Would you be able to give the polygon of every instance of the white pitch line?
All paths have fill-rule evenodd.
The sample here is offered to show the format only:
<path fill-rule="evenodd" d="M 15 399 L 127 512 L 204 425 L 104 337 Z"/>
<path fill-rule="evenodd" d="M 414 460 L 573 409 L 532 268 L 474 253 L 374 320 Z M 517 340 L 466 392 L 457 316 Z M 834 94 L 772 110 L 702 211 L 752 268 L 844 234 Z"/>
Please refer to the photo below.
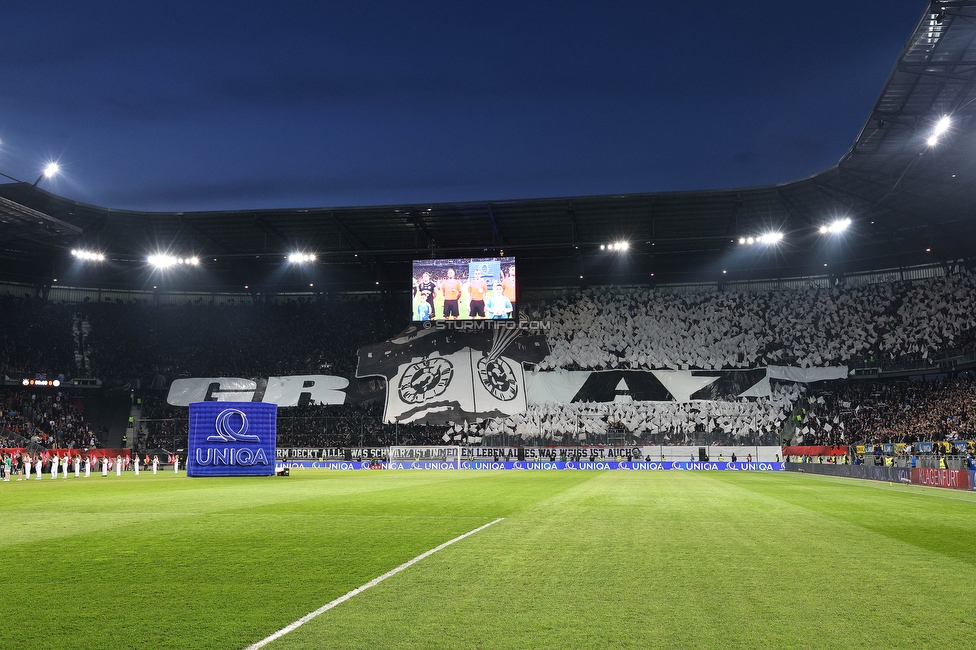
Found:
<path fill-rule="evenodd" d="M 443 549 L 453 544 L 477 533 L 495 524 L 504 520 L 504 518 L 499 518 L 459 536 L 423 553 L 380 576 L 311 612 L 285 627 L 262 640 L 249 646 L 244 650 L 257 650 L 293 631 L 318 616 L 372 587 Z"/>

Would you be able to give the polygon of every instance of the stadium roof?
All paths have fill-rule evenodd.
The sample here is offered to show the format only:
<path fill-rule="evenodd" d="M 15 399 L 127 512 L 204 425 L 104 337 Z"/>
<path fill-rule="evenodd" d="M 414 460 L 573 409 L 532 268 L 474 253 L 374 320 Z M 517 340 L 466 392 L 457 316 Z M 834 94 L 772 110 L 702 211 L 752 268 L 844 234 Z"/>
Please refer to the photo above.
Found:
<path fill-rule="evenodd" d="M 292 291 L 313 284 L 318 290 L 407 289 L 411 258 L 516 255 L 523 285 L 632 284 L 787 277 L 886 268 L 976 257 L 976 0 L 949 1 L 929 5 L 902 51 L 852 146 L 835 165 L 806 179 L 778 185 L 734 189 L 389 206 L 169 213 L 116 210 L 69 201 L 26 183 L 0 184 L 0 274 L 7 278 L 48 284 L 55 277 L 80 286 L 140 287 L 161 282 L 174 288 L 210 290 L 246 285 Z M 202 267 L 164 276 L 146 266 L 146 255 L 157 252 L 202 258 Z M 80 248 L 101 251 L 110 259 L 96 268 L 73 260 L 69 251 Z M 779 230 L 785 239 L 774 246 L 739 244 L 739 240 Z M 300 268 L 287 266 L 285 256 L 296 250 L 317 253 L 316 263 Z M 853 220 L 843 235 L 821 235 L 820 227 L 840 217 Z M 629 241 L 626 253 L 600 248 L 616 241 Z"/>

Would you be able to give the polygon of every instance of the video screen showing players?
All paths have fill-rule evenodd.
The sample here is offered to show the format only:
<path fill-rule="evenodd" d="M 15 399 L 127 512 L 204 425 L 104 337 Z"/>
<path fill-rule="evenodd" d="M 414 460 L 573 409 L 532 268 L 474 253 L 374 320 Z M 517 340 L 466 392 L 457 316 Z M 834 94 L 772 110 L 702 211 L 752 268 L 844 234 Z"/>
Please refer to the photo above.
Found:
<path fill-rule="evenodd" d="M 466 258 L 431 260 L 414 260 L 413 265 L 413 286 L 412 321 L 425 321 L 499 319 L 516 319 L 516 274 L 514 257 L 495 257 L 491 258 Z"/>

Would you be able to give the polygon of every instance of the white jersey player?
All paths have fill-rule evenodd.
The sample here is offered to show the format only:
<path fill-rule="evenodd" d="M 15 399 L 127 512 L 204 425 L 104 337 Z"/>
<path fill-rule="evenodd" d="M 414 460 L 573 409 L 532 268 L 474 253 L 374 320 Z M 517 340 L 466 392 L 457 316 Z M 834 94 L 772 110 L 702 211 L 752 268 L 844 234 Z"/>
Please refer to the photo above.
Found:
<path fill-rule="evenodd" d="M 33 465 L 32 459 L 25 453 L 22 458 L 22 464 L 24 468 L 25 472 L 25 480 L 29 481 Z"/>
<path fill-rule="evenodd" d="M 107 456 L 101 456 L 101 465 L 102 469 L 101 473 L 103 477 L 108 477 L 108 463 L 109 461 Z"/>
<path fill-rule="evenodd" d="M 69 470 L 69 456 L 66 455 L 62 460 L 62 464 L 63 478 L 66 479 L 68 478 Z"/>
<path fill-rule="evenodd" d="M 75 478 L 80 478 L 80 456 L 75 455 L 73 461 L 74 459 L 74 474 Z"/>
<path fill-rule="evenodd" d="M 90 456 L 86 456 L 85 461 L 85 478 L 91 477 L 90 476 L 91 466 L 91 460 Z"/>
<path fill-rule="evenodd" d="M 159 460 L 158 455 L 154 455 L 152 461 L 152 473 L 155 475 L 157 472 L 159 464 Z"/>
<path fill-rule="evenodd" d="M 122 468 L 123 463 L 121 455 L 117 455 L 115 463 L 116 472 L 116 476 L 121 476 Z"/>
<path fill-rule="evenodd" d="M 139 475 L 139 467 L 140 461 L 139 456 L 140 455 L 136 454 L 133 460 L 133 463 L 134 475 L 137 476 Z"/>
<path fill-rule="evenodd" d="M 50 470 L 52 479 L 58 479 L 59 463 L 59 456 L 55 454 L 51 458 L 51 466 Z"/>
<path fill-rule="evenodd" d="M 43 477 L 41 475 L 42 467 L 42 460 L 40 456 L 37 456 L 35 463 L 35 469 L 36 479 L 39 480 Z"/>

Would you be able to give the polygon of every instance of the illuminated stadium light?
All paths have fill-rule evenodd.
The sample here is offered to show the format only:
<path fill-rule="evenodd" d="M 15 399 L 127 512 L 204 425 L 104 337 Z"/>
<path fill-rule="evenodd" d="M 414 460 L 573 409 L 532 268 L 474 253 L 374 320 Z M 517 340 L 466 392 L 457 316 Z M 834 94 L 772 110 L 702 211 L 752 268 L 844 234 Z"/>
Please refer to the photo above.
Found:
<path fill-rule="evenodd" d="M 105 261 L 105 255 L 97 252 L 80 249 L 72 249 L 71 254 L 72 256 L 84 261 L 95 261 L 100 262 Z"/>
<path fill-rule="evenodd" d="M 601 250 L 621 251 L 625 251 L 629 249 L 629 242 L 625 241 L 620 241 L 609 244 L 601 244 Z"/>
<path fill-rule="evenodd" d="M 842 232 L 850 226 L 852 222 L 849 218 L 836 220 L 828 224 L 821 226 L 819 230 L 821 234 L 826 234 L 830 233 L 833 234 Z"/>
<path fill-rule="evenodd" d="M 148 256 L 147 261 L 149 264 L 159 269 L 164 269 L 179 265 L 192 266 L 199 266 L 200 262 L 198 256 L 178 257 L 163 253 L 159 253 Z"/>
<path fill-rule="evenodd" d="M 289 254 L 287 258 L 290 263 L 307 263 L 315 261 L 316 257 L 314 253 L 311 254 L 296 252 Z"/>
<path fill-rule="evenodd" d="M 771 245 L 780 242 L 784 237 L 783 233 L 779 232 L 769 232 L 756 236 L 740 237 L 738 241 L 740 245 L 749 245 L 760 244 Z"/>
<path fill-rule="evenodd" d="M 951 124 L 950 116 L 942 116 L 936 123 L 933 130 L 933 134 L 927 139 L 928 146 L 935 146 L 939 141 L 939 137 L 943 134 L 950 128 Z"/>
<path fill-rule="evenodd" d="M 166 254 L 155 254 L 149 256 L 147 259 L 148 263 L 156 268 L 163 269 L 171 267 L 177 264 L 177 258 Z"/>
<path fill-rule="evenodd" d="M 47 178 L 52 178 L 58 174 L 60 168 L 57 163 L 52 161 L 47 164 L 44 168 L 41 173 L 33 184 L 35 187 L 39 184 L 42 179 Z"/>

